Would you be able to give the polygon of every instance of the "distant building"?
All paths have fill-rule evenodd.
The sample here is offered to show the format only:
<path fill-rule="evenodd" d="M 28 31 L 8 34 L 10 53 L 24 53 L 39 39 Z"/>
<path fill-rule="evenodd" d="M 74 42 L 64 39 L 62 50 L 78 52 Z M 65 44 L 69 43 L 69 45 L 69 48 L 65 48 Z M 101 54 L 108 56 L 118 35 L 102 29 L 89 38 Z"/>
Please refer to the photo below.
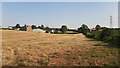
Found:
<path fill-rule="evenodd" d="M 62 33 L 61 28 L 49 28 L 51 29 L 51 33 Z"/>
<path fill-rule="evenodd" d="M 31 31 L 36 32 L 40 32 L 45 33 L 47 31 L 40 29 L 34 29 Z"/>
<path fill-rule="evenodd" d="M 32 27 L 28 25 L 25 26 L 20 28 L 19 30 L 24 31 L 32 31 Z"/>
<path fill-rule="evenodd" d="M 13 29 L 17 27 L 14 26 L 9 26 L 8 29 Z"/>

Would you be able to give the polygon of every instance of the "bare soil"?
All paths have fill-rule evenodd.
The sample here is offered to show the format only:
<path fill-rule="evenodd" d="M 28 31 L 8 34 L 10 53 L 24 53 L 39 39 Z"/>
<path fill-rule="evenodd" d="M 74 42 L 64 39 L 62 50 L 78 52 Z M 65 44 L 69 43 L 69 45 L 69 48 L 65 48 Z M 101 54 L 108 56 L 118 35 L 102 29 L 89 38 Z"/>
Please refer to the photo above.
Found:
<path fill-rule="evenodd" d="M 7 30 L 3 30 L 2 33 L 2 45 L 3 49 L 2 58 L 2 65 L 5 66 L 47 66 L 45 65 L 50 66 L 114 66 L 119 65 L 118 58 L 119 57 L 118 50 L 117 48 L 109 48 L 107 44 L 100 41 L 96 41 L 92 39 L 88 38 L 81 34 L 52 34 L 33 32 L 17 31 Z M 96 44 L 97 44 L 99 43 L 102 45 L 106 45 L 104 46 L 92 46 Z"/>

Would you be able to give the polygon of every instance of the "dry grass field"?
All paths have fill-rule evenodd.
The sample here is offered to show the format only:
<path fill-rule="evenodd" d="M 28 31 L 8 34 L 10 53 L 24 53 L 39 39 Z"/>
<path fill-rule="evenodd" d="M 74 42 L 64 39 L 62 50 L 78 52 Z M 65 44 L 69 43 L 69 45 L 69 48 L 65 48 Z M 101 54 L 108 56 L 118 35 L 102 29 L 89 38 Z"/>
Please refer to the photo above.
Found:
<path fill-rule="evenodd" d="M 33 32 L 17 31 L 7 30 L 3 30 L 2 33 L 2 45 L 3 49 L 2 62 L 3 66 L 45 66 L 43 65 L 52 66 L 114 66 L 119 65 L 118 58 L 119 57 L 118 50 L 117 48 L 111 48 L 107 46 L 107 44 L 100 41 L 95 41 L 91 39 L 85 37 L 84 35 L 80 34 L 50 34 Z M 98 45 L 100 46 L 97 46 Z"/>

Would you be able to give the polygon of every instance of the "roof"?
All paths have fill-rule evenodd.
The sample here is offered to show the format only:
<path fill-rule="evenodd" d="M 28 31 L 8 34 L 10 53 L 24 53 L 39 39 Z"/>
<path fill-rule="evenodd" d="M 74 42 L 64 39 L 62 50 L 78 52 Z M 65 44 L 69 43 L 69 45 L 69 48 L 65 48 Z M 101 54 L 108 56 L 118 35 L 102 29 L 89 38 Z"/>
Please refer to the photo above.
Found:
<path fill-rule="evenodd" d="M 53 30 L 58 29 L 62 29 L 60 28 L 49 28 Z"/>
<path fill-rule="evenodd" d="M 42 32 L 44 33 L 47 32 L 41 29 L 33 29 L 33 32 Z"/>

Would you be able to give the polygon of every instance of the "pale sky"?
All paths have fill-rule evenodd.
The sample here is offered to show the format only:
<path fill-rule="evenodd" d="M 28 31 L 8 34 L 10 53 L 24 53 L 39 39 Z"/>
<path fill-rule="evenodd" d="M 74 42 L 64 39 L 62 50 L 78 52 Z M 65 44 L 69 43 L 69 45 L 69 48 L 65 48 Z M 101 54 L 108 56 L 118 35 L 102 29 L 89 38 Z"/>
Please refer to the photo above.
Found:
<path fill-rule="evenodd" d="M 118 27 L 118 3 L 116 2 L 3 2 L 2 7 L 2 19 L 3 21 L 2 26 L 4 27 L 8 27 L 10 25 L 14 25 L 18 23 L 22 25 L 26 24 L 29 25 L 33 25 L 33 24 L 37 25 L 37 26 L 42 24 L 46 25 L 50 27 L 60 27 L 64 24 L 70 28 L 78 28 L 83 24 L 85 24 L 89 26 L 89 28 L 93 28 L 94 27 L 98 24 L 102 26 L 110 27 L 109 26 L 110 20 L 110 16 L 113 16 L 113 25 L 114 27 Z"/>

